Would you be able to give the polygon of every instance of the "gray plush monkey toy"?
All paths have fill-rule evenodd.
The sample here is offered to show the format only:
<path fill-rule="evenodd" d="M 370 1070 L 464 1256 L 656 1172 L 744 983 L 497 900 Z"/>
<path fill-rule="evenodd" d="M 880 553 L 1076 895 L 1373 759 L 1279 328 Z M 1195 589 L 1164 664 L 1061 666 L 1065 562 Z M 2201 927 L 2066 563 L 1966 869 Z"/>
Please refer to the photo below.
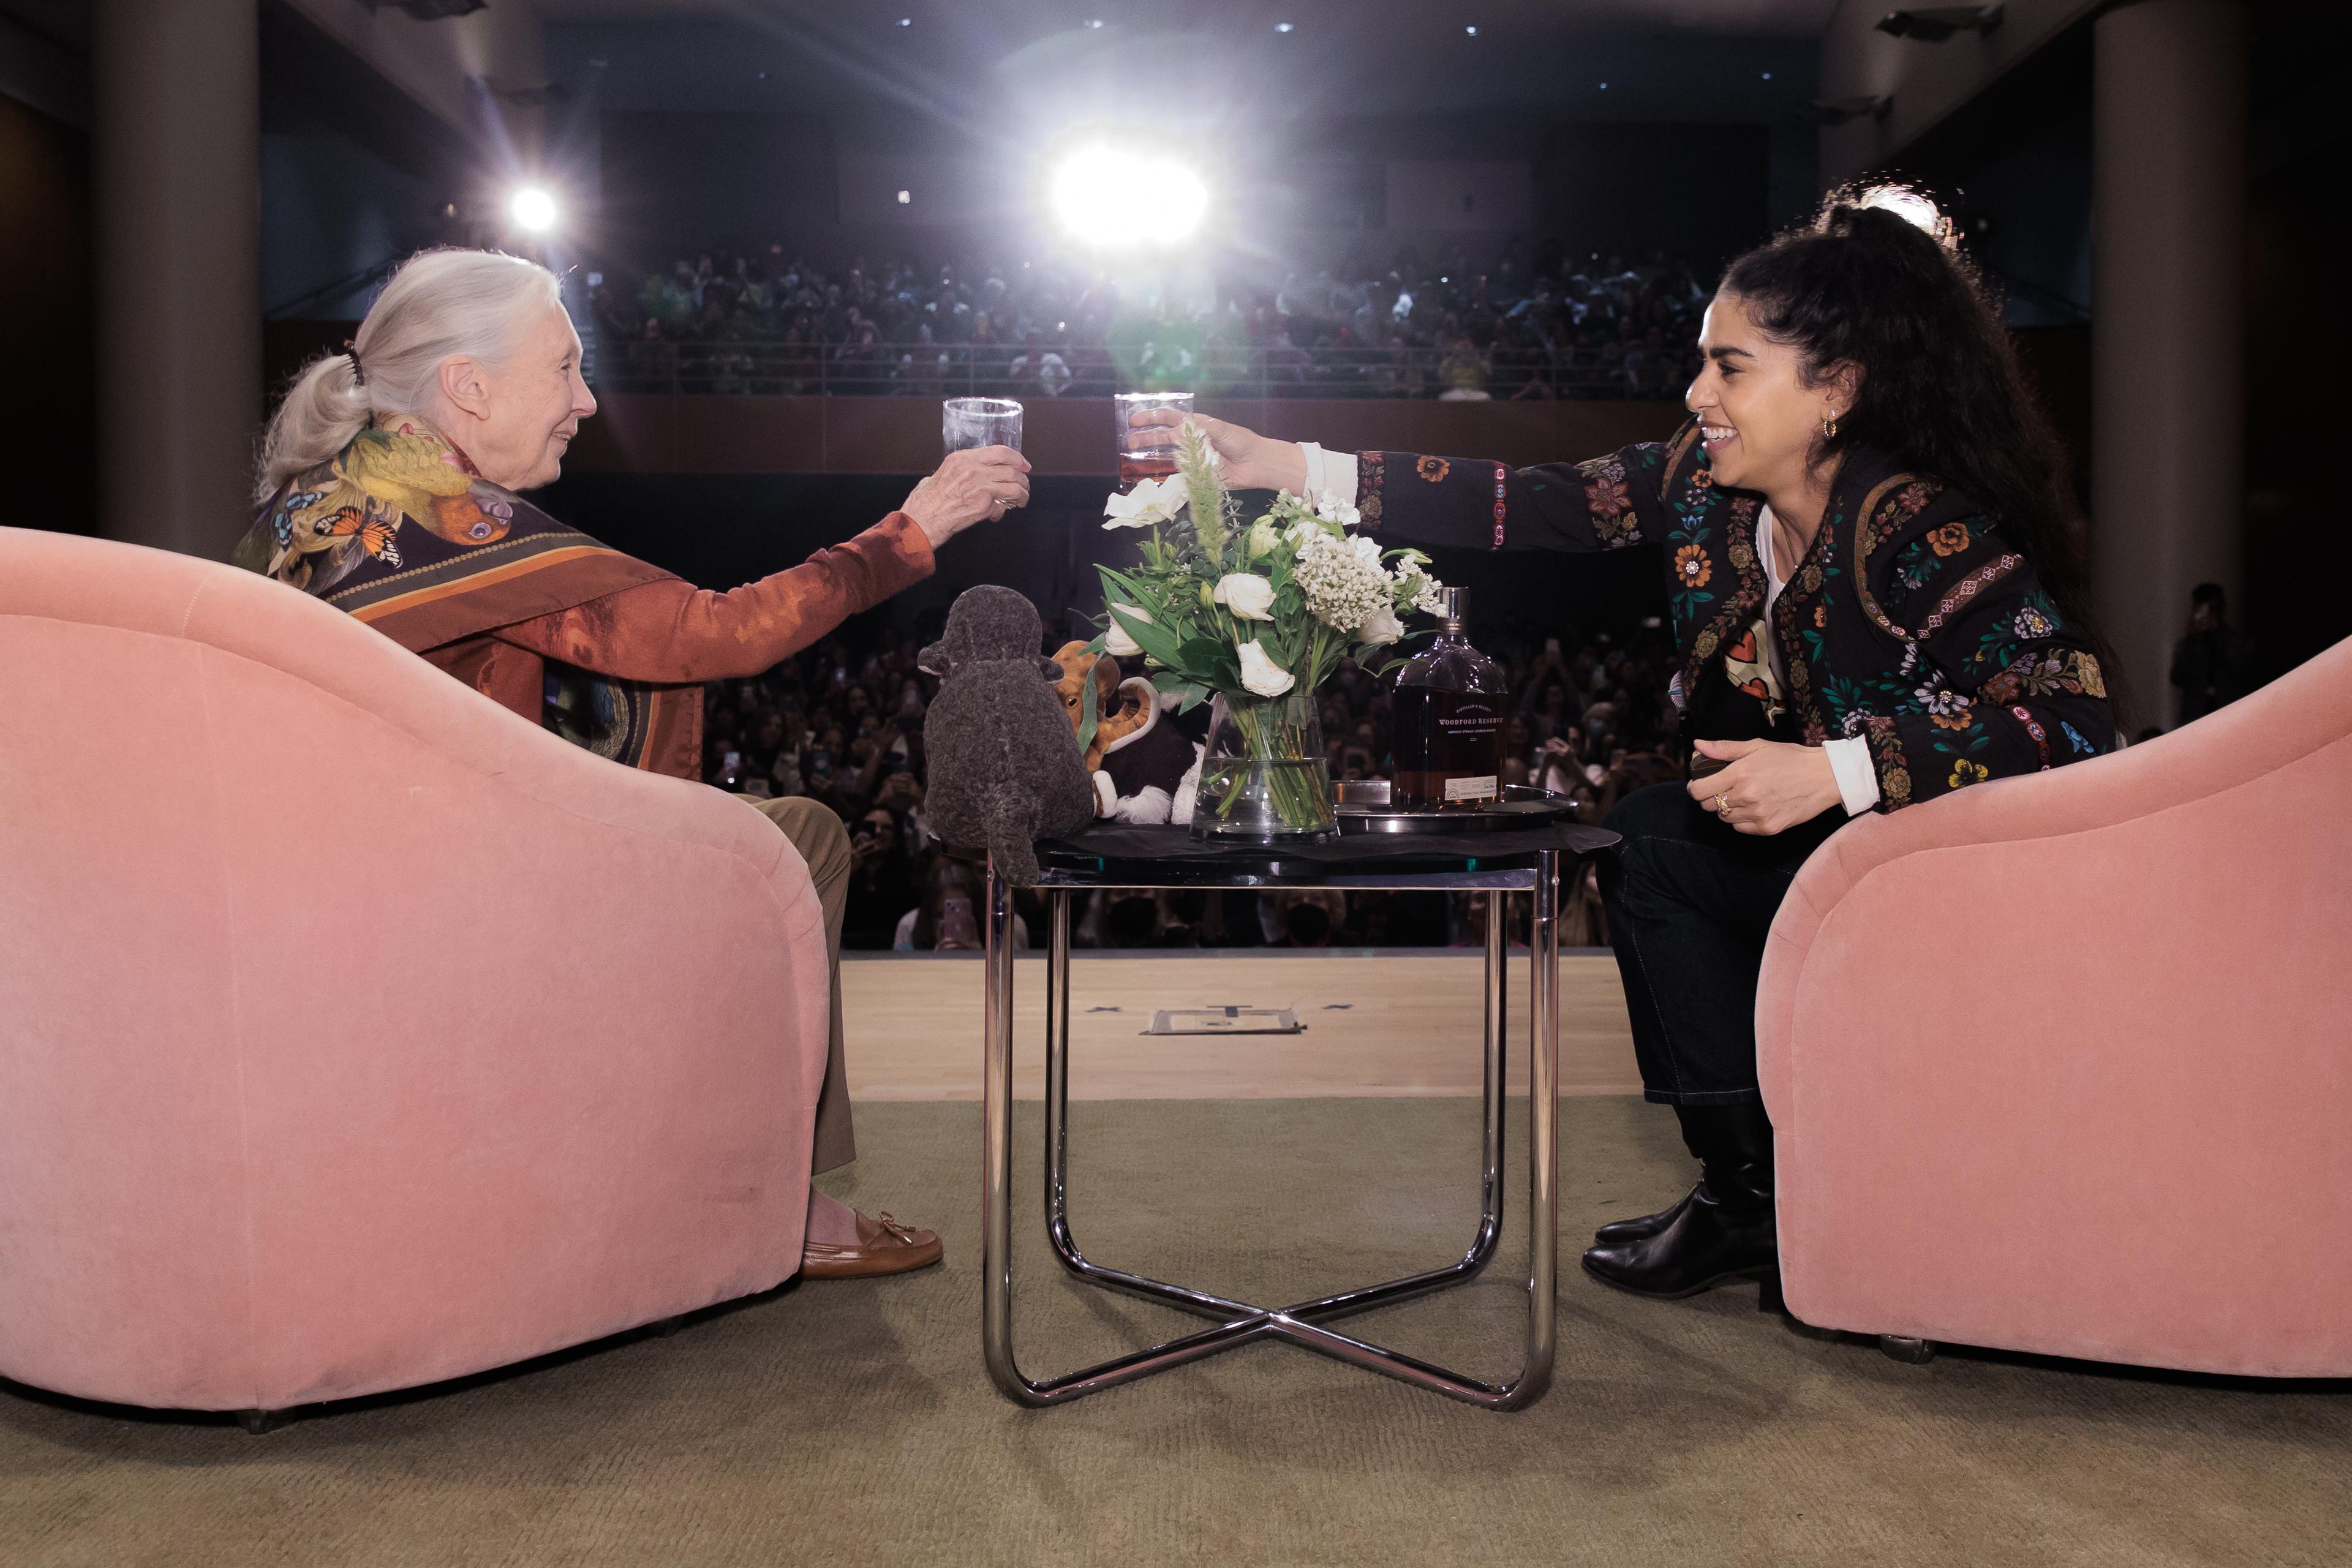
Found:
<path fill-rule="evenodd" d="M 999 874 L 1016 886 L 1034 886 L 1039 874 L 1033 841 L 1076 830 L 1093 820 L 1095 795 L 1062 701 L 1052 686 L 1060 671 L 1039 655 L 1043 627 L 1035 608 L 1022 595 L 1002 586 L 982 585 L 965 591 L 951 605 L 943 637 L 919 654 L 920 667 L 942 678 L 941 689 L 924 716 L 924 742 L 929 768 L 925 807 L 934 833 L 951 848 L 989 851 Z"/>

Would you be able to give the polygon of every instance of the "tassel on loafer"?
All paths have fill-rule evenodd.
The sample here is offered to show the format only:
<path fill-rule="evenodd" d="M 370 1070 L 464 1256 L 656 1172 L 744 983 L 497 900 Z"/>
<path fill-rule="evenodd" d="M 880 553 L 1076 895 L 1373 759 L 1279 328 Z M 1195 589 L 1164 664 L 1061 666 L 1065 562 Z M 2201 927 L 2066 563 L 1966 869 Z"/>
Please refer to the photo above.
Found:
<path fill-rule="evenodd" d="M 803 1279 L 832 1279 L 877 1277 L 907 1272 L 936 1265 L 943 1258 L 943 1244 L 936 1232 L 900 1226 L 888 1212 L 874 1216 L 857 1214 L 858 1244 L 848 1247 L 812 1242 L 804 1244 L 801 1274 Z"/>

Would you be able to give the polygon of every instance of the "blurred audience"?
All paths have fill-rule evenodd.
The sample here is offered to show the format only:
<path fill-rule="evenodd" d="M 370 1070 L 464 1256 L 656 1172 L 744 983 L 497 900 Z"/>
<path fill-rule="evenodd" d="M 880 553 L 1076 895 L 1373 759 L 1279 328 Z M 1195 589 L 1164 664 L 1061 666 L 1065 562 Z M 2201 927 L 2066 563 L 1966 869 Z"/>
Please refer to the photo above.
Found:
<path fill-rule="evenodd" d="M 1643 262 L 1514 242 L 1499 254 L 1478 259 L 1458 247 L 1431 258 L 1409 246 L 1390 258 L 1289 273 L 1277 283 L 1228 279 L 1195 297 L 1124 289 L 1106 273 L 1075 266 L 969 258 L 936 266 L 895 258 L 831 274 L 772 244 L 764 257 L 706 252 L 629 288 L 606 281 L 591 287 L 601 381 L 620 390 L 787 394 L 823 392 L 938 395 L 948 389 L 1027 396 L 1103 395 L 1122 388 L 1259 384 L 1270 395 L 1486 398 L 1675 397 L 1696 372 L 1696 335 L 1708 290 L 1694 266 L 1657 255 Z"/>

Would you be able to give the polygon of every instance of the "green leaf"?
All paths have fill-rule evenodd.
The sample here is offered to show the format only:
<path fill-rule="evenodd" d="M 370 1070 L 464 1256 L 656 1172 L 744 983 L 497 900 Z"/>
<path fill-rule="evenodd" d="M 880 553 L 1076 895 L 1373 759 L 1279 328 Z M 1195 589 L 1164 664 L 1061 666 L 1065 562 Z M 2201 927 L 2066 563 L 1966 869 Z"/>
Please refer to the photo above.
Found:
<path fill-rule="evenodd" d="M 1082 680 L 1081 720 L 1076 734 L 1076 743 L 1082 757 L 1094 740 L 1098 726 L 1097 705 L 1097 685 L 1090 667 L 1085 673 Z"/>

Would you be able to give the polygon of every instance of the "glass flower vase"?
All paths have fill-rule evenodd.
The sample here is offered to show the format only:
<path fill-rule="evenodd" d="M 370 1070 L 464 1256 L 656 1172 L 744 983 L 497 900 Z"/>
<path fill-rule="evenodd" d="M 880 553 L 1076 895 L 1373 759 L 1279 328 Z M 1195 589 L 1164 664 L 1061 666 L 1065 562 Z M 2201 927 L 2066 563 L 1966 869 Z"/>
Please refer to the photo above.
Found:
<path fill-rule="evenodd" d="M 1314 692 L 1297 689 L 1271 699 L 1218 694 L 1213 700 L 1210 729 L 1190 831 L 1195 838 L 1231 843 L 1265 844 L 1315 842 L 1337 836 L 1334 796 Z"/>

